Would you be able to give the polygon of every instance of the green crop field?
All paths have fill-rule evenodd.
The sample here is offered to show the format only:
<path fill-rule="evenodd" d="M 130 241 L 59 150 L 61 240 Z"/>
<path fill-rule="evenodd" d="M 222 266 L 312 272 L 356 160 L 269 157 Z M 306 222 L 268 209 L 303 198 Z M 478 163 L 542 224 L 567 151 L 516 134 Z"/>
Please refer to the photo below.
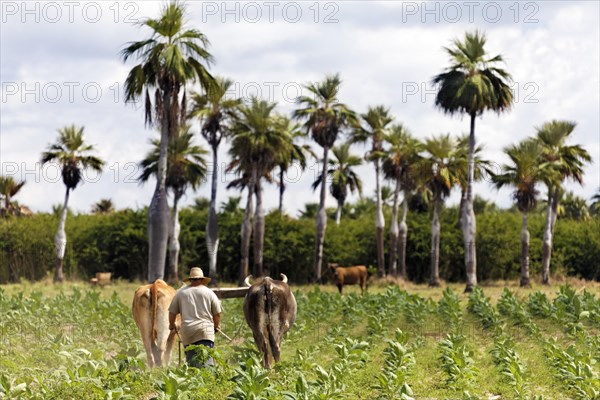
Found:
<path fill-rule="evenodd" d="M 485 286 L 469 295 L 462 293 L 462 286 L 450 285 L 444 289 L 431 289 L 423 286 L 373 285 L 364 297 L 352 286 L 341 297 L 332 286 L 293 287 L 298 303 L 298 319 L 284 340 L 282 361 L 269 371 L 264 370 L 242 313 L 242 299 L 224 300 L 223 331 L 233 338 L 231 342 L 219 335 L 213 354 L 218 366 L 200 370 L 178 365 L 178 348 L 174 349 L 171 367 L 147 370 L 145 352 L 129 309 L 136 284 L 119 283 L 103 288 L 93 288 L 81 283 L 49 284 L 43 283 L 0 286 L 0 398 L 65 399 L 403 399 L 598 399 L 600 395 L 600 286 L 575 282 L 571 285 L 525 289 L 501 285 Z"/>

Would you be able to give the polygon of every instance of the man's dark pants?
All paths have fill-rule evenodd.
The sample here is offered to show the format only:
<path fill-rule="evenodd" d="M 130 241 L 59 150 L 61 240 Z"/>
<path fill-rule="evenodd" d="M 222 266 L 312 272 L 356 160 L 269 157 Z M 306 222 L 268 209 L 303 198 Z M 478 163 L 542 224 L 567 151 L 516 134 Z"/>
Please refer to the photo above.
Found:
<path fill-rule="evenodd" d="M 199 368 L 205 366 L 214 366 L 214 361 L 212 357 L 209 357 L 205 363 L 201 363 L 201 348 L 193 348 L 195 349 L 185 350 L 186 360 L 189 366 Z M 214 342 L 209 340 L 201 340 L 188 345 L 186 345 L 186 349 L 191 346 L 196 346 L 200 345 L 205 346 L 210 348 L 214 348 Z"/>

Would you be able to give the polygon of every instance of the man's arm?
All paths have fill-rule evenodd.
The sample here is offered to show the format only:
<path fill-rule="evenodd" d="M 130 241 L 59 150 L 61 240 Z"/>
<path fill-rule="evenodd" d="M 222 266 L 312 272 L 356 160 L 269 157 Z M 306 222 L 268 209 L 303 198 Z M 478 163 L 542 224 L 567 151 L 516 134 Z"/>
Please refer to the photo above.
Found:
<path fill-rule="evenodd" d="M 169 329 L 172 330 L 177 330 L 176 327 L 175 321 L 176 321 L 177 314 L 169 313 Z"/>
<path fill-rule="evenodd" d="M 220 322 L 221 318 L 221 314 L 220 313 L 213 316 L 214 324 L 214 328 L 215 332 L 219 330 Z"/>

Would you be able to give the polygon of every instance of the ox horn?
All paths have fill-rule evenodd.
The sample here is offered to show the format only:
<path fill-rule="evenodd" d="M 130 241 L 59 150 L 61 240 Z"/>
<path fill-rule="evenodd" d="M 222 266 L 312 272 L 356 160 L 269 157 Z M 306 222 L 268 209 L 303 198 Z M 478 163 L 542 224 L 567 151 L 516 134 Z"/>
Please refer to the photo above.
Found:
<path fill-rule="evenodd" d="M 286 275 L 282 273 L 280 273 L 282 280 L 283 283 L 288 283 L 288 279 Z"/>
<path fill-rule="evenodd" d="M 250 280 L 252 277 L 252 275 L 248 275 L 245 279 L 243 283 L 244 283 L 245 286 L 249 287 L 251 286 L 250 281 Z"/>

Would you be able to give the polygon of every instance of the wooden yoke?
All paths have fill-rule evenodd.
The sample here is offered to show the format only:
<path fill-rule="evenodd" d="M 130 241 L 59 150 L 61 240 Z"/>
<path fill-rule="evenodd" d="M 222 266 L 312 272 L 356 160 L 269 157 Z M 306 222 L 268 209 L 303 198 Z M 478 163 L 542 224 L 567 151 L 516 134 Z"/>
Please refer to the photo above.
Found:
<path fill-rule="evenodd" d="M 247 287 L 235 287 L 233 288 L 212 288 L 213 292 L 216 294 L 219 299 L 240 298 L 244 298 L 249 288 Z"/>

